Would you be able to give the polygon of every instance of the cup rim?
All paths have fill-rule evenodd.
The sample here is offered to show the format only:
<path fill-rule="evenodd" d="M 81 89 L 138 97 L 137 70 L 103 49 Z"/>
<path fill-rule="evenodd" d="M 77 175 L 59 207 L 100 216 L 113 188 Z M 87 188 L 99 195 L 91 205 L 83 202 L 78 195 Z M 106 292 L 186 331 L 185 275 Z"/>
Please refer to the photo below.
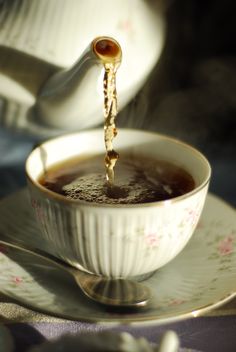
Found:
<path fill-rule="evenodd" d="M 156 132 L 146 130 L 136 129 L 123 128 L 119 128 L 119 131 L 134 132 L 149 134 L 157 137 L 164 140 L 168 140 L 175 143 L 180 144 L 186 148 L 191 150 L 193 154 L 196 154 L 207 166 L 208 171 L 206 179 L 199 186 L 195 188 L 191 191 L 179 196 L 169 199 L 164 200 L 145 203 L 125 204 L 118 204 L 96 203 L 79 200 L 71 199 L 50 190 L 46 188 L 32 178 L 28 169 L 29 165 L 30 159 L 35 150 L 48 143 L 53 143 L 51 142 L 57 141 L 66 137 L 71 137 L 85 133 L 95 133 L 104 130 L 101 128 L 93 129 L 71 133 L 67 133 L 60 136 L 54 138 L 50 138 L 44 141 L 34 149 L 30 153 L 26 159 L 25 164 L 25 171 L 27 180 L 32 184 L 38 189 L 44 193 L 46 193 L 49 198 L 53 198 L 63 203 L 77 205 L 77 206 L 98 207 L 102 209 L 111 208 L 117 209 L 118 208 L 126 209 L 129 208 L 138 208 L 162 206 L 167 203 L 170 204 L 178 202 L 190 197 L 197 193 L 203 189 L 209 184 L 211 176 L 212 171 L 211 166 L 209 162 L 205 156 L 197 149 L 191 145 L 187 143 L 182 141 L 177 138 Z M 104 153 L 105 155 L 105 148 Z"/>

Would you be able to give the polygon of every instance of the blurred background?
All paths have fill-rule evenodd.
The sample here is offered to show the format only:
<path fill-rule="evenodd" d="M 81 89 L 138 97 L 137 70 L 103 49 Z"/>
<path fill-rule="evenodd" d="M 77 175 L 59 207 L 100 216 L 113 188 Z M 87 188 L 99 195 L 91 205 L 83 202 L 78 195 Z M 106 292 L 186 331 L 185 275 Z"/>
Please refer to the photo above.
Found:
<path fill-rule="evenodd" d="M 162 133 L 176 137 L 197 147 L 208 157 L 213 169 L 213 175 L 210 190 L 235 206 L 236 202 L 236 192 L 235 181 L 236 165 L 235 161 L 236 145 L 236 67 L 235 44 L 236 30 L 234 6 L 234 0 L 207 0 L 203 1 L 195 0 L 163 0 L 164 12 L 166 23 L 166 36 L 163 50 L 160 58 L 143 87 L 136 96 L 120 113 L 117 119 L 117 126 L 145 129 Z M 40 142 L 41 138 L 15 130 L 0 127 L 0 167 L 1 197 L 25 185 L 24 162 L 26 157 L 34 145 Z M 160 0 L 149 0 L 150 4 Z M 0 0 L 0 10 L 4 2 Z M 0 113 L 4 111 L 0 104 Z"/>
<path fill-rule="evenodd" d="M 167 35 L 164 49 L 160 60 L 144 88 L 131 104 L 127 113 L 120 117 L 118 122 L 123 125 L 153 130 L 179 138 L 197 147 L 209 158 L 213 168 L 213 175 L 210 190 L 223 198 L 236 205 L 236 102 L 236 47 L 235 43 L 236 31 L 236 23 L 234 19 L 234 1 L 230 0 L 221 1 L 217 0 L 200 1 L 196 0 L 172 0 L 166 12 L 167 26 Z"/>

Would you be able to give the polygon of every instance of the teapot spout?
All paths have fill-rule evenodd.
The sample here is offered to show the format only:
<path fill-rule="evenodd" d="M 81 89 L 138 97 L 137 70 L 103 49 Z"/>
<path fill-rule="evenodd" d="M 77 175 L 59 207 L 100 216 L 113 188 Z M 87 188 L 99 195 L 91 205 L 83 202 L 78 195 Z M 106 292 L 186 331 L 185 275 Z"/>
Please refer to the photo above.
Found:
<path fill-rule="evenodd" d="M 49 127 L 66 130 L 76 129 L 84 129 L 91 125 L 90 116 L 94 126 L 96 123 L 95 115 L 97 115 L 97 125 L 101 121 L 103 98 L 102 83 L 103 77 L 102 73 L 105 62 L 112 62 L 121 61 L 121 49 L 119 44 L 113 38 L 107 37 L 98 37 L 90 44 L 76 63 L 70 69 L 62 70 L 56 73 L 44 84 L 39 93 L 36 104 L 34 108 L 34 114 L 38 121 Z"/>

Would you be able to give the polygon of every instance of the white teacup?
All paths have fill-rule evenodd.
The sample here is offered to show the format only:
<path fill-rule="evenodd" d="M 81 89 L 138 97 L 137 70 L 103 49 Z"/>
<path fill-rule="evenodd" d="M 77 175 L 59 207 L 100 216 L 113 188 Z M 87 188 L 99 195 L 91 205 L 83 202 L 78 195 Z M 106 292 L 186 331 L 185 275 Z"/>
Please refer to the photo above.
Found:
<path fill-rule="evenodd" d="M 194 190 L 181 196 L 168 200 L 144 204 L 114 205 L 99 204 L 72 200 L 51 191 L 42 186 L 39 182 L 39 177 L 53 165 L 76 156 L 92 154 L 104 154 L 104 146 L 103 129 L 71 134 L 50 140 L 33 150 L 26 162 L 26 172 L 33 206 L 37 219 L 42 231 L 42 236 L 60 257 L 74 266 L 91 273 L 108 277 L 121 278 L 132 277 L 150 273 L 164 265 L 174 258 L 184 247 L 191 237 L 198 222 L 205 200 L 211 174 L 211 169 L 207 160 L 200 152 L 188 145 L 174 139 L 154 133 L 137 130 L 120 129 L 117 137 L 114 142 L 115 148 L 121 155 L 124 150 L 131 150 L 135 154 L 143 156 L 148 155 L 155 159 L 162 159 L 173 163 L 183 168 L 193 176 L 196 185 Z"/>

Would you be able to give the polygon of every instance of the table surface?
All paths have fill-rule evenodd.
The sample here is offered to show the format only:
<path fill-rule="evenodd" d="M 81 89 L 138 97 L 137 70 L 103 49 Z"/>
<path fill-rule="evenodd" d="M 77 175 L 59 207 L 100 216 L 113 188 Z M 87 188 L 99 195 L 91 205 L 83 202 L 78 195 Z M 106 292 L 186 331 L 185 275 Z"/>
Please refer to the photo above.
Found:
<path fill-rule="evenodd" d="M 120 326 L 111 329 L 118 331 L 126 331 L 131 333 L 135 336 L 143 336 L 152 342 L 157 342 L 163 332 L 169 329 L 175 330 L 178 334 L 181 340 L 181 346 L 208 352 L 215 351 L 235 351 L 236 347 L 236 337 L 235 333 L 236 319 L 236 300 L 233 301 L 216 310 L 209 313 L 205 316 L 186 320 L 179 322 L 159 326 L 145 327 L 138 327 Z M 90 323 L 68 321 L 47 316 L 22 307 L 5 296 L 0 296 L 0 322 L 6 324 L 10 330 L 17 344 L 19 351 L 24 351 L 32 344 L 37 344 L 49 339 L 58 337 L 65 333 L 81 334 L 90 331 L 94 331 L 99 332 L 107 328 L 106 327 Z M 0 130 L 0 175 L 1 179 L 0 188 L 0 196 L 3 197 L 15 191 L 25 185 L 24 166 L 25 158 L 32 149 L 37 140 L 31 137 L 14 134 L 6 131 Z M 212 160 L 213 170 L 213 180 L 211 186 L 211 191 L 220 196 L 233 205 L 236 205 L 236 190 L 231 188 L 235 177 L 236 166 L 233 159 L 228 158 Z"/>

